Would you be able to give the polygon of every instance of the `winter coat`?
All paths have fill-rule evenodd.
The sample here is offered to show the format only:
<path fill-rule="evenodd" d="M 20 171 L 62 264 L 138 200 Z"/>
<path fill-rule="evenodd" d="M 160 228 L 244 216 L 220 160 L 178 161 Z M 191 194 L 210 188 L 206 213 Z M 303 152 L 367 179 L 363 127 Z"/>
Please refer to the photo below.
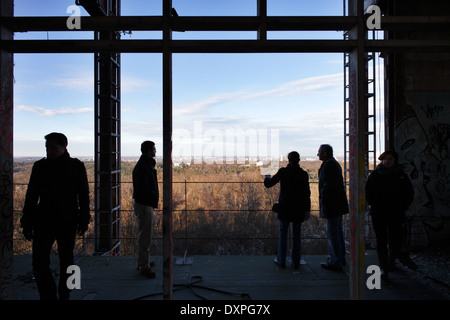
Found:
<path fill-rule="evenodd" d="M 158 207 L 159 197 L 159 193 L 157 176 L 157 172 L 155 168 L 156 161 L 152 158 L 146 155 L 141 155 L 141 156 L 133 170 L 132 176 L 133 182 L 133 196 L 134 200 L 138 203 L 156 208 Z"/>
<path fill-rule="evenodd" d="M 72 157 L 66 152 L 56 159 L 44 158 L 34 163 L 32 169 L 25 200 L 21 222 L 23 228 L 29 228 L 41 225 L 70 226 L 88 225 L 91 218 L 89 208 L 89 188 L 85 166 L 81 161 Z"/>
<path fill-rule="evenodd" d="M 400 165 L 395 165 L 391 167 L 387 167 L 380 163 L 376 168 L 368 177 L 365 188 L 367 202 L 370 206 L 370 214 L 385 215 L 390 213 L 394 213 L 401 216 L 408 208 L 413 201 L 414 191 L 411 183 L 408 177 L 404 172 Z"/>
<path fill-rule="evenodd" d="M 289 164 L 287 167 L 281 168 L 278 171 L 273 177 L 269 178 L 268 176 L 264 181 L 265 188 L 269 188 L 280 182 L 279 208 L 278 219 L 283 221 L 294 222 L 302 222 L 305 217 L 305 213 L 310 211 L 311 205 L 310 196 L 309 175 L 299 166 Z"/>
<path fill-rule="evenodd" d="M 338 163 L 334 157 L 324 160 L 319 170 L 319 198 L 320 212 L 319 216 L 322 218 L 332 218 L 349 213 L 347 197 L 343 180 L 342 169 L 339 163 Z"/>

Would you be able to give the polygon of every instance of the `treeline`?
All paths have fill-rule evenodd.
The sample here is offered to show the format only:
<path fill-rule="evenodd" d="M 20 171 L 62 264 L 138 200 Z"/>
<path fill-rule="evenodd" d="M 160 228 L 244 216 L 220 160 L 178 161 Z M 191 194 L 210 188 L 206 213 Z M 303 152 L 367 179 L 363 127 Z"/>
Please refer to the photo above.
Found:
<path fill-rule="evenodd" d="M 179 165 L 173 169 L 173 238 L 174 254 L 181 255 L 185 253 L 191 254 L 239 254 L 256 255 L 275 254 L 277 249 L 278 229 L 278 220 L 271 210 L 272 204 L 278 200 L 279 185 L 269 189 L 264 188 L 260 167 L 252 165 L 225 164 Z M 304 254 L 326 254 L 325 226 L 323 221 L 317 217 L 318 204 L 317 173 L 320 161 L 305 161 L 300 164 L 310 175 L 311 198 L 313 211 L 310 219 L 302 225 L 302 246 Z M 122 176 L 121 197 L 121 247 L 122 255 L 135 255 L 137 246 L 136 238 L 137 226 L 133 208 L 131 174 L 136 162 L 122 162 L 121 167 Z M 14 202 L 15 222 L 14 249 L 17 254 L 30 252 L 31 248 L 30 243 L 25 241 L 20 233 L 19 222 L 26 192 L 26 187 L 33 162 L 19 162 L 14 164 Z M 153 254 L 162 254 L 162 187 L 163 175 L 162 164 L 157 164 L 158 176 L 160 187 L 160 205 L 155 213 Z M 91 255 L 95 250 L 94 245 L 95 241 L 94 223 L 92 223 L 84 238 L 77 241 L 77 250 Z M 91 187 L 91 208 L 93 208 L 93 193 L 94 169 L 93 162 L 85 162 Z M 281 167 L 287 164 L 281 163 Z"/>

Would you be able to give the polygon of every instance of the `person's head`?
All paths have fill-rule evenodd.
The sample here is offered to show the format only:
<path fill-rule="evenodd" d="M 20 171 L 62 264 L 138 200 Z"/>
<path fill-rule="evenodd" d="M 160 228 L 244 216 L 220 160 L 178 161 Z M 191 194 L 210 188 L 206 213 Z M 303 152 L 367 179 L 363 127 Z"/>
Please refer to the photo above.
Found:
<path fill-rule="evenodd" d="M 394 150 L 390 149 L 388 150 L 387 150 L 380 155 L 378 159 L 382 161 L 382 164 L 386 167 L 392 167 L 392 166 L 397 164 L 398 162 L 398 155 Z"/>
<path fill-rule="evenodd" d="M 297 165 L 298 164 L 300 160 L 300 156 L 298 152 L 294 151 L 293 151 L 288 154 L 288 158 L 289 164 Z"/>
<path fill-rule="evenodd" d="M 319 149 L 318 152 L 317 156 L 320 158 L 318 159 L 323 161 L 325 160 L 333 157 L 333 149 L 331 145 L 327 144 L 322 144 Z"/>
<path fill-rule="evenodd" d="M 66 152 L 67 144 L 68 146 L 68 141 L 67 137 L 63 134 L 61 133 L 53 132 L 51 133 L 46 135 L 45 137 L 46 143 L 45 143 L 47 155 L 47 158 L 51 159 L 55 159 L 62 155 Z"/>
<path fill-rule="evenodd" d="M 152 141 L 144 141 L 141 145 L 141 153 L 144 154 L 151 156 L 149 157 L 154 157 L 156 154 L 156 150 L 155 143 Z"/>

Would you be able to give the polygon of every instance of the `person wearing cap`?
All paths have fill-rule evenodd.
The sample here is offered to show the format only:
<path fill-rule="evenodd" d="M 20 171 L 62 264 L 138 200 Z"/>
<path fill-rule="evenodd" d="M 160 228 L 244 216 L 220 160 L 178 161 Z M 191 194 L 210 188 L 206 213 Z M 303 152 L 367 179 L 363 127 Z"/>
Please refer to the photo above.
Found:
<path fill-rule="evenodd" d="M 388 271 L 394 269 L 396 259 L 410 268 L 414 270 L 417 266 L 406 253 L 401 251 L 401 226 L 405 216 L 405 212 L 412 203 L 414 196 L 414 191 L 410 180 L 402 167 L 398 162 L 398 154 L 393 150 L 389 149 L 382 153 L 378 159 L 382 161 L 369 176 L 366 183 L 365 189 L 366 199 L 370 208 L 369 212 L 371 216 L 377 244 L 377 254 L 383 279 L 388 279 Z"/>

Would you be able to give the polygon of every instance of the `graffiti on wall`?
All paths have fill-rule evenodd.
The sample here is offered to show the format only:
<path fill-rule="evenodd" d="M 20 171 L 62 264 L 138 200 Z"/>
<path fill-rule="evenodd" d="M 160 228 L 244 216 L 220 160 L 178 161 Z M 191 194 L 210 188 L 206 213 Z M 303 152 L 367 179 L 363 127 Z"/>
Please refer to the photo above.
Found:
<path fill-rule="evenodd" d="M 414 202 L 406 214 L 410 216 L 431 217 L 450 217 L 450 178 L 450 161 L 449 157 L 450 139 L 450 93 L 434 93 L 413 92 L 405 94 L 408 103 L 415 113 L 403 119 L 396 125 L 396 143 L 399 154 L 399 160 L 408 174 L 414 187 L 415 195 Z"/>

